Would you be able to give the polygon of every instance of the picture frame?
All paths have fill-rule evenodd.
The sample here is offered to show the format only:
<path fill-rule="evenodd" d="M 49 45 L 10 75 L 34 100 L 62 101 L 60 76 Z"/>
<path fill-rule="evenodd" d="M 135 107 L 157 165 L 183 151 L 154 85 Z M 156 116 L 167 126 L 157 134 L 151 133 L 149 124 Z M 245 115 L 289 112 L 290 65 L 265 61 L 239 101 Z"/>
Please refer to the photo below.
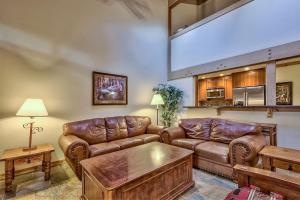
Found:
<path fill-rule="evenodd" d="M 128 77 L 123 75 L 112 74 L 93 71 L 93 105 L 127 105 L 128 103 Z"/>
<path fill-rule="evenodd" d="M 293 105 L 293 82 L 279 82 L 281 83 L 276 83 L 276 105 Z"/>

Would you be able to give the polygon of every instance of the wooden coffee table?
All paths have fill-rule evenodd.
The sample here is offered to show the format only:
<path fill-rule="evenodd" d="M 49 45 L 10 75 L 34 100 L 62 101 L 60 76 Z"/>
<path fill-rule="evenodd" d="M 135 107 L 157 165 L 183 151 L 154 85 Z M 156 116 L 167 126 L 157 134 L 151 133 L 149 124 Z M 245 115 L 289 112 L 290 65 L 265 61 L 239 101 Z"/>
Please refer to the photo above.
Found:
<path fill-rule="evenodd" d="M 194 185 L 192 177 L 192 157 L 193 151 L 157 142 L 150 143 L 99 156 L 84 160 L 80 162 L 83 168 L 82 183 L 82 199 L 119 199 L 117 200 L 126 199 L 134 200 L 137 199 L 173 199 Z"/>
<path fill-rule="evenodd" d="M 268 170 L 275 171 L 276 168 L 278 168 L 300 172 L 300 151 L 298 150 L 273 146 L 265 146 L 258 154 L 262 156 L 263 168 Z"/>

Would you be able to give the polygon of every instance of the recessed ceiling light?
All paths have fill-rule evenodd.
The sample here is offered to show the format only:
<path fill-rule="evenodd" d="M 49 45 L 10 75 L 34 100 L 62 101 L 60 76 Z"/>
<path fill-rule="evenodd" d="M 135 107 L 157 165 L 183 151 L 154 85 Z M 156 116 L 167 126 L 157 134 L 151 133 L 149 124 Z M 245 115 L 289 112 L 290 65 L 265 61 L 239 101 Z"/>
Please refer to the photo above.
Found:
<path fill-rule="evenodd" d="M 249 71 L 250 69 L 250 67 L 245 67 L 244 69 L 245 71 Z"/>
<path fill-rule="evenodd" d="M 221 75 L 220 73 L 220 76 L 224 76 L 223 72 Z"/>
<path fill-rule="evenodd" d="M 207 77 L 203 76 L 202 75 L 201 79 L 205 79 Z"/>

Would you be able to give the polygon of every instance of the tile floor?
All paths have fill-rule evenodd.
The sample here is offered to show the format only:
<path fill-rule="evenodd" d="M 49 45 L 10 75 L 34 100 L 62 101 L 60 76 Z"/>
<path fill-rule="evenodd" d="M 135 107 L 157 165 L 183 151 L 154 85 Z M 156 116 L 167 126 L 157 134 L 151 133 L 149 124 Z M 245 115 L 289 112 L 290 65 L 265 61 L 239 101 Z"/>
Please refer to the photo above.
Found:
<path fill-rule="evenodd" d="M 68 200 L 79 199 L 81 194 L 81 183 L 76 177 L 72 171 L 66 163 L 61 165 L 53 168 L 51 172 L 51 178 L 49 182 L 44 182 L 43 177 L 43 173 L 37 172 L 19 176 L 14 180 L 15 192 L 8 195 L 4 191 L 4 181 L 0 181 L 0 200 L 10 199 L 21 200 Z M 237 187 L 234 183 L 228 180 L 205 172 L 200 170 L 194 169 L 193 172 L 195 182 L 195 186 L 182 195 L 178 200 L 221 200 L 225 197 L 228 192 Z"/>

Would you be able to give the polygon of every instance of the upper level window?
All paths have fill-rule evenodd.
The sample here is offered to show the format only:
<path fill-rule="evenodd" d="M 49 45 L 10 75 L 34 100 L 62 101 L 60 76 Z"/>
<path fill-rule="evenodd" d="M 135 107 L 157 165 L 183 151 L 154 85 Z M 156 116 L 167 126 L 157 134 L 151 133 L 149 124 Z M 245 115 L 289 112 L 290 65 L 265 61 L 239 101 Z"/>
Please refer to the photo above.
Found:
<path fill-rule="evenodd" d="M 242 0 L 169 0 L 169 32 L 170 36 L 175 34 L 188 27 L 213 15 L 226 8 Z"/>

